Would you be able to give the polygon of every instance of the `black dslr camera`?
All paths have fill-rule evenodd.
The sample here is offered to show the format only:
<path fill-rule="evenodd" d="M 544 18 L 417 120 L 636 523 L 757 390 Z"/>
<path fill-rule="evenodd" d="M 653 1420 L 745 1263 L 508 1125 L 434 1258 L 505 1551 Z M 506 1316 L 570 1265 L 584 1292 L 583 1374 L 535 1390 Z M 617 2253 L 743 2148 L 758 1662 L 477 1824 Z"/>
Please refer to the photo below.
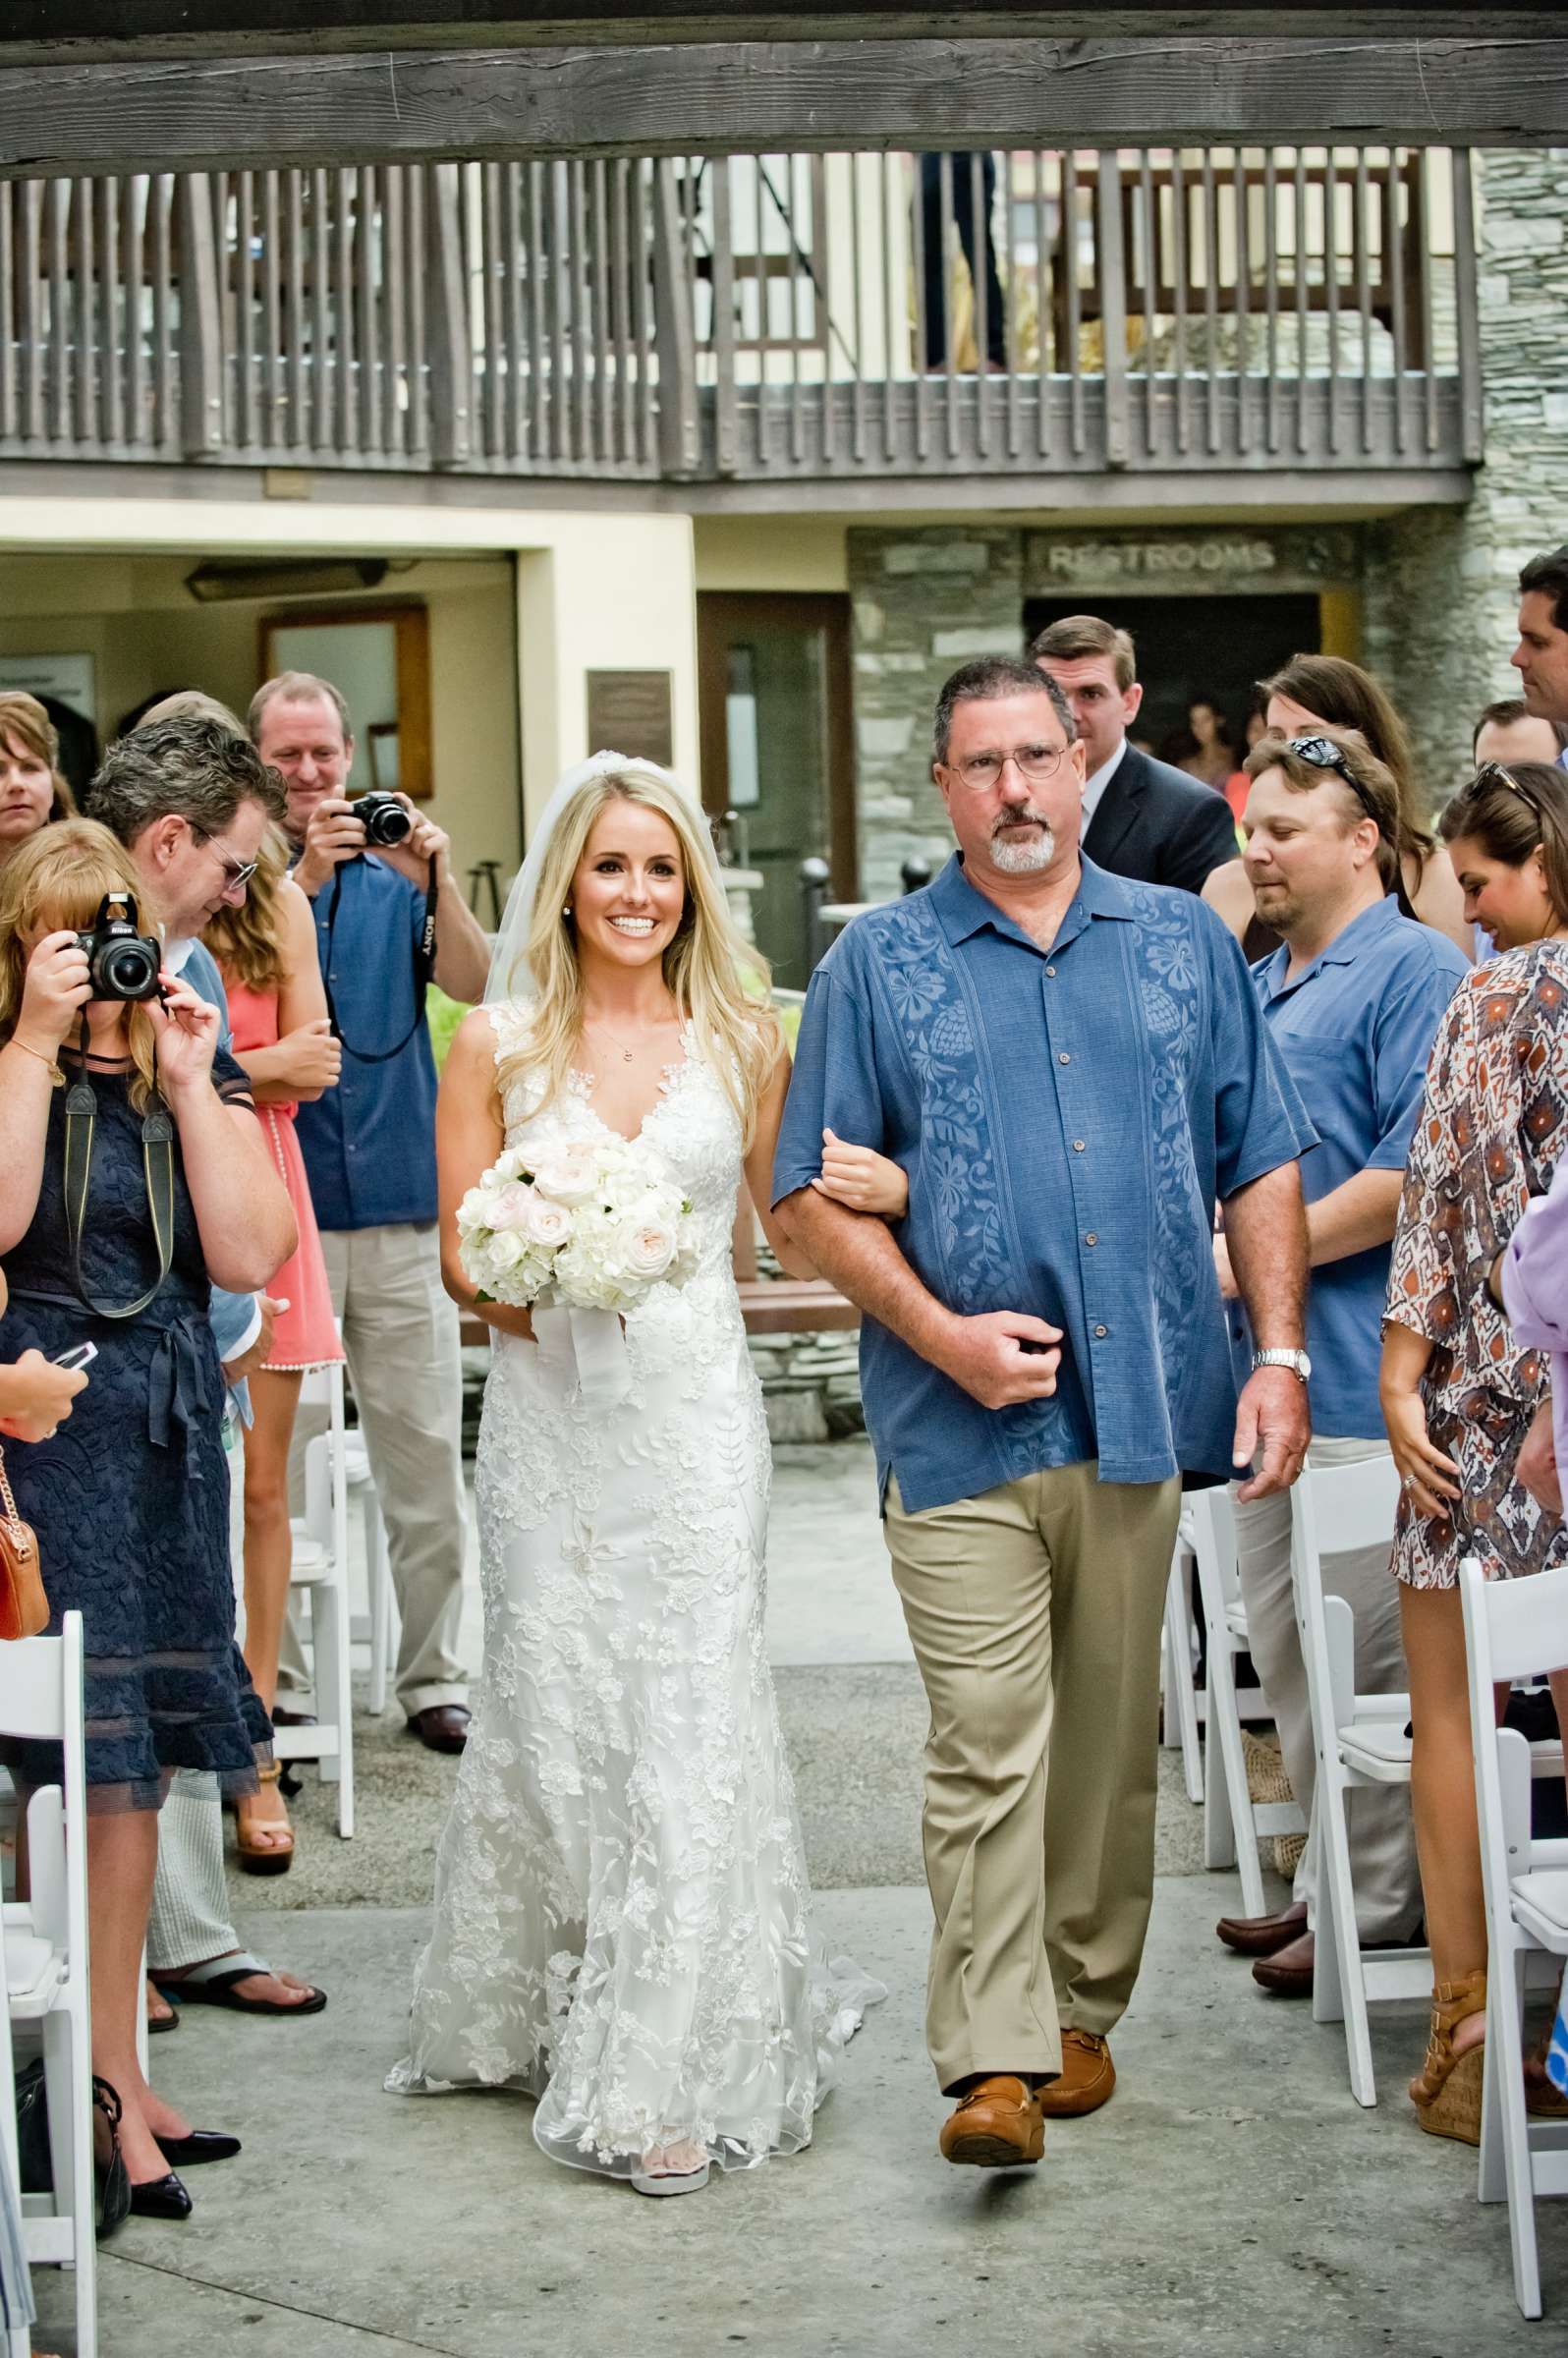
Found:
<path fill-rule="evenodd" d="M 353 802 L 353 815 L 361 820 L 364 828 L 367 846 L 390 847 L 403 843 L 412 831 L 413 821 L 407 807 L 393 794 L 383 790 L 371 790 L 361 795 Z"/>
<path fill-rule="evenodd" d="M 91 995 L 95 1000 L 145 1001 L 157 997 L 164 951 L 158 939 L 140 933 L 138 902 L 133 894 L 123 891 L 107 893 L 101 902 L 91 930 L 78 933 L 77 944 L 87 956 Z"/>

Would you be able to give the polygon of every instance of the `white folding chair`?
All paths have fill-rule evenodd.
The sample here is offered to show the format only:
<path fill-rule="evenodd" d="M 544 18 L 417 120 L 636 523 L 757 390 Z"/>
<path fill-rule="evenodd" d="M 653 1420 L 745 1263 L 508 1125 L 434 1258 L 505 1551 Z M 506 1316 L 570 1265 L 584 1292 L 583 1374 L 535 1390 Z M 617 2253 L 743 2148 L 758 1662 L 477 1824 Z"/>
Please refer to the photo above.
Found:
<path fill-rule="evenodd" d="M 15 2066 L 8 2005 L 0 2011 L 0 2147 L 8 2181 L 20 2209 L 20 2175 L 16 2111 L 14 2102 Z M 30 2358 L 31 2336 L 26 2320 L 7 2326 L 0 2334 L 0 2344 L 8 2358 Z M 9 1993 L 10 1981 L 2 1910 L 0 1910 L 0 1979 Z"/>
<path fill-rule="evenodd" d="M 1295 1802 L 1253 1802 L 1242 1737 L 1242 1718 L 1269 1715 L 1267 1701 L 1260 1687 L 1236 1688 L 1236 1659 L 1248 1650 L 1248 1632 L 1239 1580 L 1234 1515 L 1228 1488 L 1217 1487 L 1191 1494 L 1184 1509 L 1184 1523 L 1190 1523 L 1206 1635 L 1204 1799 L 1205 1867 L 1238 1870 L 1246 1915 L 1262 1916 L 1267 1905 L 1258 1848 L 1260 1838 L 1304 1831 L 1306 1820 Z"/>
<path fill-rule="evenodd" d="M 1355 1622 L 1349 1601 L 1323 1593 L 1322 1558 L 1391 1541 L 1400 1488 L 1392 1457 L 1380 1456 L 1351 1465 L 1304 1471 L 1293 1491 L 1292 1569 L 1297 1625 L 1306 1666 L 1316 1762 L 1315 1816 L 1317 1881 L 1314 1993 L 1314 2020 L 1344 2022 L 1351 2086 L 1358 2103 L 1371 2107 L 1376 2101 L 1367 2015 L 1368 2002 L 1430 1997 L 1430 1953 L 1424 1945 L 1364 1953 L 1359 1939 L 1348 1830 L 1347 1798 L 1353 1790 L 1410 1783 L 1409 1697 L 1404 1692 L 1357 1693 L 1355 1679 Z"/>
<path fill-rule="evenodd" d="M 8 2026 L 33 2024 L 41 2038 L 54 2193 L 23 2196 L 24 2230 L 29 2262 L 73 2269 L 78 2358 L 96 2358 L 95 2213 L 89 2015 L 85 1799 L 83 1718 L 83 1627 L 80 1612 L 68 1612 L 60 1636 L 0 1643 L 0 1732 L 62 1745 L 63 1782 L 33 1792 L 28 1810 L 29 1899 L 7 1901 L 3 1911 Z M 15 2166 L 15 2115 L 5 2105 L 7 2156 Z"/>
<path fill-rule="evenodd" d="M 391 1576 L 384 1524 L 364 1432 L 356 1427 L 346 1433 L 345 1473 L 349 1491 L 359 1494 L 366 1584 L 366 1614 L 353 1616 L 352 1633 L 355 1645 L 367 1645 L 369 1655 L 368 1710 L 377 1716 L 385 1712 L 390 1671 L 396 1657 L 400 1624 Z"/>
<path fill-rule="evenodd" d="M 1164 1615 L 1161 1675 L 1162 1709 L 1162 1748 L 1182 1750 L 1185 1786 L 1190 1803 L 1201 1805 L 1205 1797 L 1202 1730 L 1207 1692 L 1198 1686 L 1195 1628 L 1191 1603 L 1194 1555 L 1190 1513 L 1184 1503 L 1168 1583 Z"/>
<path fill-rule="evenodd" d="M 1525 2318 L 1540 2318 L 1541 2306 L 1534 2205 L 1538 2195 L 1568 2195 L 1568 2121 L 1532 2120 L 1525 2105 L 1523 2016 L 1527 1980 L 1554 1982 L 1568 1953 L 1568 1840 L 1534 1840 L 1531 1829 L 1532 1748 L 1517 1730 L 1494 1726 L 1493 1684 L 1568 1665 L 1568 1569 L 1513 1581 L 1487 1583 L 1474 1558 L 1460 1564 L 1488 1946 L 1487 2009 L 1479 2187 L 1481 2202 L 1507 2201 L 1516 2300 Z"/>
<path fill-rule="evenodd" d="M 308 1443 L 306 1455 L 306 1513 L 291 1523 L 293 1545 L 290 1585 L 308 1599 L 315 1705 L 315 1724 L 277 1727 L 273 1743 L 279 1760 L 316 1759 L 322 1779 L 338 1785 L 338 1831 L 346 1838 L 354 1831 L 354 1802 L 347 1460 L 342 1365 L 336 1364 L 305 1373 L 300 1404 L 327 1408 L 327 1430 Z"/>

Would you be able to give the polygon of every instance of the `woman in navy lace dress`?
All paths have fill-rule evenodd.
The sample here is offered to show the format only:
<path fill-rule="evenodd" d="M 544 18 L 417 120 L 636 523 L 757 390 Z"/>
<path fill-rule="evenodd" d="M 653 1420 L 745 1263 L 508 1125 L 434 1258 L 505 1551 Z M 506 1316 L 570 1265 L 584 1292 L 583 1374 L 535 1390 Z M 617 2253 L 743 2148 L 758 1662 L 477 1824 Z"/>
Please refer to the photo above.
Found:
<path fill-rule="evenodd" d="M 253 1790 L 271 1733 L 235 1643 L 229 1552 L 229 1482 L 221 1434 L 224 1385 L 206 1313 L 211 1282 L 247 1291 L 267 1281 L 272 1179 L 241 1068 L 217 1048 L 218 1013 L 166 973 L 161 1004 L 89 999 L 88 961 L 74 937 L 92 926 L 104 894 L 141 890 L 129 857 L 105 828 L 74 818 L 41 832 L 7 864 L 0 885 L 0 1259 L 8 1288 L 7 1356 L 34 1347 L 50 1359 L 89 1339 L 98 1353 L 70 1422 L 8 1464 L 19 1510 L 35 1528 L 54 1628 L 71 1608 L 84 1615 L 93 2068 L 116 2086 L 125 2108 L 121 2136 L 140 2210 L 178 2217 L 190 2206 L 168 2163 L 217 2157 L 190 2148 L 188 2124 L 149 2094 L 135 2058 L 136 2011 L 164 1778 L 176 1767 L 213 1770 L 229 1790 Z M 86 1207 L 77 1265 L 64 1206 L 67 1088 L 86 1073 L 95 1102 Z M 145 1132 L 172 1126 L 172 1251 L 167 1274 L 135 1317 L 102 1314 L 139 1301 L 160 1275 L 151 1196 L 161 1152 Z M 25 1791 L 59 1776 L 57 1748 L 5 1739 L 0 1758 Z M 84 1012 L 89 1037 L 84 1064 L 79 1046 Z"/>

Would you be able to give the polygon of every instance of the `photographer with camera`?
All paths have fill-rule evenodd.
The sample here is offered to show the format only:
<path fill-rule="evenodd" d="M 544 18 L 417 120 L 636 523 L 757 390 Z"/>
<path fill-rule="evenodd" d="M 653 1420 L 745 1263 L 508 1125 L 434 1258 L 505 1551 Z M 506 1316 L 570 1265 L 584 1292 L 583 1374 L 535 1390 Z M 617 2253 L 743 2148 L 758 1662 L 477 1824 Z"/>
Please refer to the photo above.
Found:
<path fill-rule="evenodd" d="M 136 855 L 105 826 L 74 817 L 39 831 L 0 870 L 0 1260 L 10 1291 L 6 1339 L 55 1362 L 93 1344 L 91 1380 L 67 1430 L 40 1440 L 10 1468 L 20 1516 L 33 1527 L 52 1627 L 68 1609 L 83 1612 L 86 1656 L 85 1740 L 93 2067 L 121 2098 L 120 2139 L 139 2214 L 178 2219 L 192 2208 L 176 2169 L 237 2152 L 235 2140 L 198 2133 L 147 2088 L 137 2056 L 136 2026 L 163 1791 L 172 1770 L 203 1769 L 236 1791 L 254 1789 L 271 1731 L 235 1644 L 218 1353 L 209 1317 L 212 1284 L 249 1294 L 262 1287 L 295 1244 L 295 1220 L 252 1115 L 245 1073 L 219 1046 L 220 1014 L 170 968 L 154 926 L 242 889 L 275 792 L 247 747 L 248 770 L 206 762 L 187 814 L 175 816 L 161 772 L 177 768 L 181 747 L 167 744 L 141 763 L 114 748 L 93 785 L 97 809 L 116 811 Z M 24 1794 L 59 1776 L 57 1747 L 8 1738 L 0 1756 Z"/>
<path fill-rule="evenodd" d="M 403 1623 L 396 1691 L 413 1732 L 433 1751 L 460 1751 L 467 1738 L 466 1679 L 456 1654 L 467 1521 L 461 1456 L 461 1366 L 456 1309 L 444 1292 L 439 1263 L 434 1138 L 435 1067 L 422 1010 L 427 981 L 463 1002 L 481 998 L 490 962 L 488 941 L 450 879 L 448 837 L 401 795 L 347 796 L 355 750 L 345 699 L 329 681 L 291 671 L 265 682 L 251 704 L 248 726 L 263 760 L 281 775 L 288 801 L 285 828 L 298 852 L 293 877 L 312 902 L 328 1009 L 343 1050 L 340 1084 L 296 1119 L 359 1411 L 388 1535 L 390 1564 Z M 286 1640 L 278 1686 L 285 1708 L 297 1703 L 306 1675 L 293 1635 Z M 296 1427 L 293 1461 L 298 1469 L 311 1427 L 303 1414 Z"/>

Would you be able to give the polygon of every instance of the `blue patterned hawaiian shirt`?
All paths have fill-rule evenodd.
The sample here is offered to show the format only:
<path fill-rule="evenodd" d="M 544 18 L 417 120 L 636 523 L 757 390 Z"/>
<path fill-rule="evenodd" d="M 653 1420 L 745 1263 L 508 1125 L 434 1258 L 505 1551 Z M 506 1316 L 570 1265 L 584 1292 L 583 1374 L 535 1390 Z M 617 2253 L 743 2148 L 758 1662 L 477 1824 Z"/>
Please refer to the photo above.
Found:
<path fill-rule="evenodd" d="M 1041 1315 L 1065 1331 L 1056 1397 L 990 1412 L 869 1318 L 861 1330 L 862 1386 L 882 1489 L 895 1472 L 906 1510 L 922 1512 L 1043 1469 L 1097 1458 L 1100 1481 L 1144 1485 L 1183 1472 L 1229 1479 L 1236 1394 L 1211 1247 L 1213 1205 L 1313 1146 L 1316 1137 L 1264 1026 L 1254 986 L 1236 941 L 1196 895 L 1120 879 L 1084 861 L 1081 887 L 1047 952 L 969 883 L 956 854 L 929 888 L 870 912 L 848 926 L 812 979 L 774 1169 L 775 1202 L 819 1174 L 822 1127 L 898 1159 L 910 1173 L 910 1210 L 894 1234 L 913 1268 L 937 1299 L 964 1315 L 1003 1309 Z"/>

